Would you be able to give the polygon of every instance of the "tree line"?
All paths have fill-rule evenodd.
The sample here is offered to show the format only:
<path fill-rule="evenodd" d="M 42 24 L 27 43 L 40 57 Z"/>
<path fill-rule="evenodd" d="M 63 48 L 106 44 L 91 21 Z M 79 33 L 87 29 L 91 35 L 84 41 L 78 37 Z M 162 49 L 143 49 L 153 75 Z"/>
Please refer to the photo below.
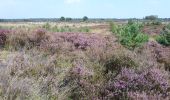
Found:
<path fill-rule="evenodd" d="M 151 21 L 155 20 L 166 21 L 170 21 L 170 18 L 160 18 L 156 15 L 148 15 L 150 16 L 146 16 L 142 19 L 132 18 L 123 19 L 109 18 L 89 18 L 86 16 L 85 16 L 82 18 L 77 18 L 65 17 L 63 16 L 59 18 L 36 18 L 20 19 L 1 19 L 0 17 L 0 22 L 88 22 L 86 21 L 95 22 L 110 21 L 126 21 L 130 19 L 133 19 L 141 21 L 149 20 Z"/>

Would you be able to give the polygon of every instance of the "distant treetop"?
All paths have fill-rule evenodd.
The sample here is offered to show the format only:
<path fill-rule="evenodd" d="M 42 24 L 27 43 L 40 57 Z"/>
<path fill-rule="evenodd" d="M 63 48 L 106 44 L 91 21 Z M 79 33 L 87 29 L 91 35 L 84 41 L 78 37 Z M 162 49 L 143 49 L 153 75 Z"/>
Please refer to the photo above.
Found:
<path fill-rule="evenodd" d="M 83 18 L 83 21 L 87 21 L 88 19 L 87 15 L 86 17 L 85 15 Z"/>
<path fill-rule="evenodd" d="M 62 16 L 60 19 L 60 21 L 65 21 L 65 17 Z"/>
<path fill-rule="evenodd" d="M 158 16 L 156 15 L 149 15 L 151 16 L 146 16 L 145 19 L 148 20 L 154 20 L 158 19 Z"/>

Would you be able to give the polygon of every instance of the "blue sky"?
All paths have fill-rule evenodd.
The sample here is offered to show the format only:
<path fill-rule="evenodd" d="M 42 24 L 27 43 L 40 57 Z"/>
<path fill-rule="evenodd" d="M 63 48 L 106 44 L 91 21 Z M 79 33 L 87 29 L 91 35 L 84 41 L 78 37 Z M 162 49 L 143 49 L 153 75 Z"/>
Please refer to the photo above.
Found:
<path fill-rule="evenodd" d="M 160 17 L 165 17 L 170 18 L 170 8 L 169 3 L 170 5 L 170 0 L 0 0 L 0 18 L 55 18 L 63 16 L 65 17 L 80 18 L 81 18 L 86 15 L 87 16 L 93 18 L 142 18 L 147 15 L 157 15 Z"/>

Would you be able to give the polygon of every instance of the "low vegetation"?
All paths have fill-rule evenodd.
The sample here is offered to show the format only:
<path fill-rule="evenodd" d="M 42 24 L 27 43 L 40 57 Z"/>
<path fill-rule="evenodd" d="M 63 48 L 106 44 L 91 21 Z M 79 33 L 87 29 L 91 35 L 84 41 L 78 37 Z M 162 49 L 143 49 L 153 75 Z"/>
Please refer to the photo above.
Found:
<path fill-rule="evenodd" d="M 73 26 L 73 27 L 65 25 L 66 26 L 61 26 L 59 27 L 55 25 L 56 26 L 53 26 L 48 23 L 45 24 L 41 27 L 49 31 L 54 32 L 86 32 L 84 33 L 90 32 L 90 28 L 86 26 L 82 27 L 77 27 Z"/>
<path fill-rule="evenodd" d="M 126 47 L 127 48 L 132 49 L 136 49 L 134 48 L 139 47 L 148 41 L 148 36 L 145 34 L 141 32 L 142 24 L 140 24 L 137 22 L 129 21 L 128 24 L 120 26 L 117 26 L 113 23 L 111 23 L 111 31 L 118 36 L 120 43 Z"/>
<path fill-rule="evenodd" d="M 9 29 L 0 29 L 0 99 L 5 100 L 71 100 L 140 100 L 144 100 L 148 99 L 155 100 L 169 100 L 170 94 L 169 71 L 165 69 L 169 64 L 168 60 L 169 56 L 163 55 L 166 50 L 159 44 L 155 41 L 148 41 L 149 35 L 141 32 L 142 24 L 131 21 L 129 23 L 122 25 L 111 23 L 111 31 L 114 34 L 103 34 L 89 33 L 93 29 L 88 27 L 62 26 L 52 25 L 50 22 L 40 26 L 31 26 L 31 28 L 25 27 L 20 27 Z"/>
<path fill-rule="evenodd" d="M 170 46 L 170 24 L 168 24 L 168 25 L 164 27 L 161 33 L 157 38 L 157 41 L 161 44 L 165 45 L 166 46 Z"/>

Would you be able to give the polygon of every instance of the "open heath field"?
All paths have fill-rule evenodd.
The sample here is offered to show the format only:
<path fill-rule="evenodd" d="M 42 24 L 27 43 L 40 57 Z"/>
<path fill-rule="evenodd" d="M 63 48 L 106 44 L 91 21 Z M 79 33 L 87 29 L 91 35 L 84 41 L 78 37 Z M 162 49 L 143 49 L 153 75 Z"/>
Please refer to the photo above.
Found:
<path fill-rule="evenodd" d="M 5 100 L 83 100 L 158 100 L 170 100 L 170 79 L 169 75 L 170 67 L 170 24 L 149 22 L 147 23 L 129 20 L 128 22 L 124 23 L 112 22 L 114 21 L 97 23 L 91 22 L 81 22 L 77 23 L 69 22 L 47 22 L 6 22 L 0 23 L 0 99 Z"/>

